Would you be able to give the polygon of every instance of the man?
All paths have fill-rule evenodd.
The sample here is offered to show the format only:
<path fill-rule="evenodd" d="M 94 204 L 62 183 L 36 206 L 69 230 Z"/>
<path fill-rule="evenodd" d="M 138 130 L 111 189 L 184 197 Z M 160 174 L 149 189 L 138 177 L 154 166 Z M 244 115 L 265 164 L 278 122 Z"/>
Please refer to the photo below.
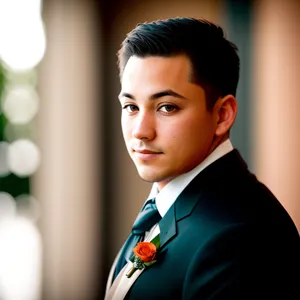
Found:
<path fill-rule="evenodd" d="M 135 228 L 120 252 L 112 268 L 107 287 L 106 299 L 199 299 L 203 300 L 248 299 L 300 299 L 297 279 L 299 271 L 300 241 L 296 227 L 287 213 L 270 191 L 251 174 L 237 150 L 233 148 L 229 138 L 229 131 L 234 123 L 237 112 L 236 91 L 239 74 L 239 59 L 236 46 L 226 39 L 221 28 L 207 21 L 188 18 L 176 18 L 138 25 L 125 39 L 119 52 L 119 64 L 122 89 L 119 97 L 122 108 L 122 128 L 126 146 L 141 178 L 154 183 L 149 199 L 154 198 L 151 210 L 159 213 L 159 217 L 143 234 L 139 241 L 143 240 L 147 243 L 134 244 Z M 148 210 L 146 202 L 135 223 L 139 223 Z"/>

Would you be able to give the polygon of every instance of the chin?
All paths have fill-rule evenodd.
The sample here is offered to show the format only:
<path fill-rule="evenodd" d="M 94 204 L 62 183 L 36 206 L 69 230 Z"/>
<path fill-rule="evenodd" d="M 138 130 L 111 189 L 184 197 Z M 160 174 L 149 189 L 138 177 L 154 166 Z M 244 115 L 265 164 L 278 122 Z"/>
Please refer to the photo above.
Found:
<path fill-rule="evenodd" d="M 157 178 L 155 176 L 151 176 L 139 173 L 140 178 L 145 181 L 148 182 L 152 183 L 157 182 Z"/>
<path fill-rule="evenodd" d="M 169 176 L 166 174 L 162 172 L 160 172 L 160 173 L 154 170 L 146 170 L 143 168 L 137 168 L 138 173 L 141 178 L 142 179 L 147 182 L 153 183 L 156 182 L 168 181 L 174 176 Z"/>
<path fill-rule="evenodd" d="M 143 179 L 145 181 L 153 183 L 153 182 L 157 182 L 159 179 L 159 177 L 157 173 L 153 171 L 145 170 L 142 168 L 138 168 L 137 166 L 137 169 L 138 173 L 142 180 Z"/>

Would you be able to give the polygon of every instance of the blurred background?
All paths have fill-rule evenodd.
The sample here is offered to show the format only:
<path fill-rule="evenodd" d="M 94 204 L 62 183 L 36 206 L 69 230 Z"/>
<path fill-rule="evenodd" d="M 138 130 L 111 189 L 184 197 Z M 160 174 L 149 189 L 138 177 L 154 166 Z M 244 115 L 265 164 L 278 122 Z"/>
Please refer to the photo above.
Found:
<path fill-rule="evenodd" d="M 117 98 L 120 88 L 115 54 L 125 36 L 137 23 L 170 17 L 185 16 L 208 19 L 221 25 L 227 33 L 227 37 L 238 46 L 242 65 L 237 97 L 239 105 L 239 113 L 231 137 L 234 146 L 239 149 L 253 173 L 271 189 L 289 213 L 300 231 L 300 189 L 298 181 L 300 177 L 300 136 L 298 123 L 300 63 L 300 1 L 262 0 L 258 1 L 218 0 L 179 1 L 135 0 L 0 0 L 0 300 L 85 300 L 102 299 L 109 270 L 114 258 L 130 230 L 132 224 L 151 187 L 140 179 L 126 152 L 120 128 L 120 108 Z"/>

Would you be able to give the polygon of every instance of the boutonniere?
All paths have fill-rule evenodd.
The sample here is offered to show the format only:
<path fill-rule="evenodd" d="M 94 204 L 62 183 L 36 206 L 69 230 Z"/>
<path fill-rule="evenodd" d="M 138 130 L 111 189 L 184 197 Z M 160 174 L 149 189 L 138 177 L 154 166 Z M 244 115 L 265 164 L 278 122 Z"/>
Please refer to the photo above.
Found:
<path fill-rule="evenodd" d="M 157 254 L 160 243 L 159 235 L 158 235 L 150 242 L 139 242 L 135 248 L 133 248 L 134 256 L 130 259 L 133 263 L 133 265 L 132 269 L 125 275 L 129 278 L 133 275 L 136 270 L 138 269 L 140 270 L 150 266 L 158 261 L 155 259 L 157 258 Z"/>

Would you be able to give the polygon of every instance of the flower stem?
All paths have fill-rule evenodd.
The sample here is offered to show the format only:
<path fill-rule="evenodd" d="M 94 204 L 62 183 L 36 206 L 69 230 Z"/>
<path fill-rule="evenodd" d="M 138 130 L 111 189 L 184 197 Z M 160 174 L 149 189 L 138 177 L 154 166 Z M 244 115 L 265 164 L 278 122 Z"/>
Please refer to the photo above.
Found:
<path fill-rule="evenodd" d="M 131 267 L 133 268 L 125 275 L 129 278 L 134 274 L 134 273 L 137 269 L 135 267 Z"/>

